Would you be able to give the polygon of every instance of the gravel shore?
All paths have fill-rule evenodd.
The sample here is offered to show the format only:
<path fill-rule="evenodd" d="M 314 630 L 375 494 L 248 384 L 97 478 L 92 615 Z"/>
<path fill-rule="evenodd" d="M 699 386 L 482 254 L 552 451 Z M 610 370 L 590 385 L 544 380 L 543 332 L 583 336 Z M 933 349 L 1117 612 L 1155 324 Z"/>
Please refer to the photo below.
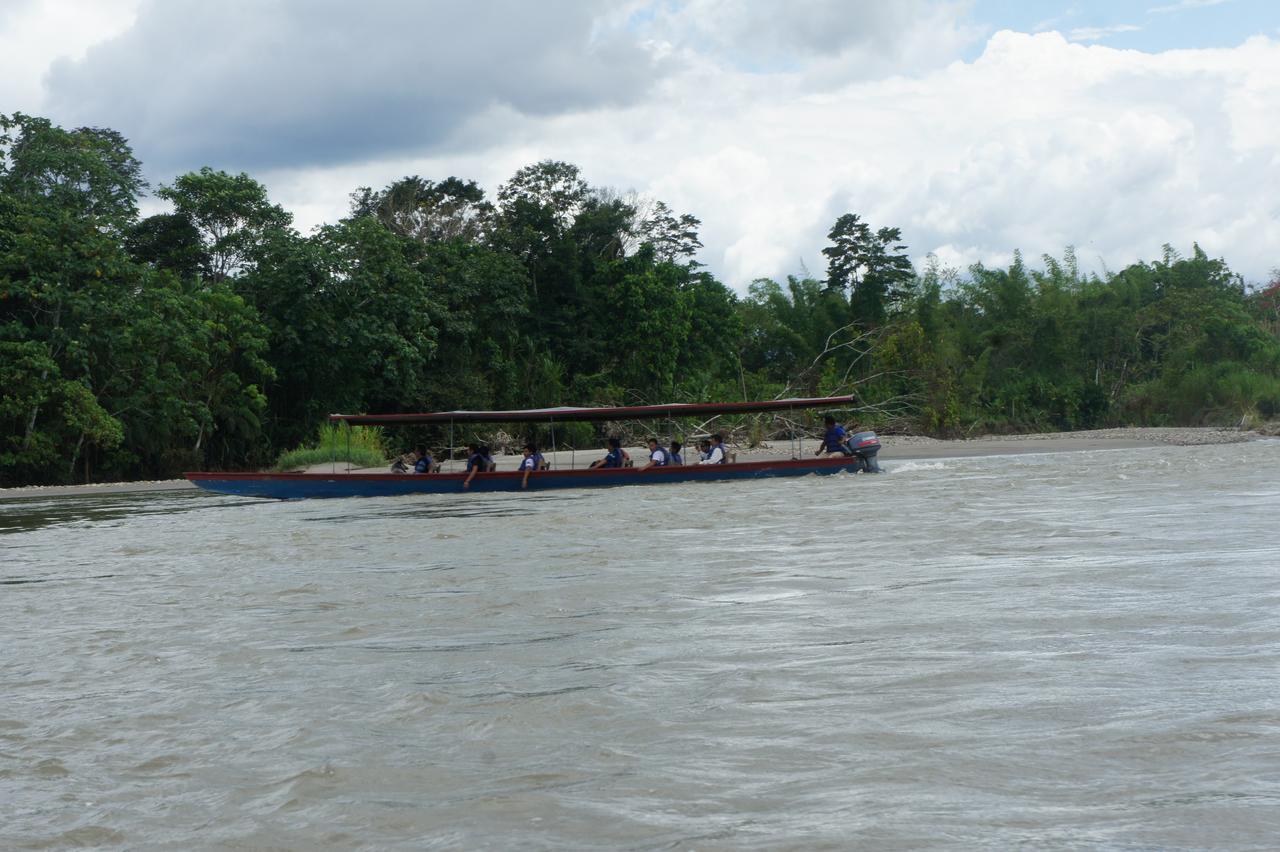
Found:
<path fill-rule="evenodd" d="M 890 465 L 897 460 L 909 460 L 1135 448 L 1167 445 L 1180 446 L 1201 446 L 1244 442 L 1262 437 L 1258 432 L 1214 427 L 1131 427 L 1064 433 L 1044 433 L 977 437 L 963 440 L 942 440 L 922 436 L 890 435 L 882 436 L 881 462 Z M 108 496 L 127 493 L 189 490 L 196 488 L 185 480 L 172 480 L 0 489 L 0 500 L 28 500 L 67 496 Z M 572 454 L 564 452 L 546 454 L 553 465 L 585 465 L 604 452 L 593 448 Z M 790 456 L 791 449 L 783 442 L 750 450 L 737 450 L 737 457 L 742 460 Z M 515 469 L 520 456 L 505 456 L 498 459 L 499 469 Z M 643 448 L 628 448 L 633 458 L 643 460 Z M 817 447 L 814 441 L 805 441 L 804 452 L 809 455 Z M 329 465 L 315 467 L 315 472 L 328 472 Z M 385 467 L 360 472 L 385 472 Z"/>

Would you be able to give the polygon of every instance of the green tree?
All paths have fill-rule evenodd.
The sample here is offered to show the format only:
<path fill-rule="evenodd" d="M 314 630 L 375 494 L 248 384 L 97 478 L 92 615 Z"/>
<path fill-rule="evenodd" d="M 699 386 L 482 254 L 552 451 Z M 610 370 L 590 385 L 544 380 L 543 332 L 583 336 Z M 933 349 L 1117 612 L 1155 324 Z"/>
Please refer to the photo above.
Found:
<path fill-rule="evenodd" d="M 685 264 L 693 267 L 700 266 L 693 258 L 703 246 L 698 233 L 702 221 L 690 214 L 682 214 L 678 218 L 664 202 L 657 200 L 649 212 L 636 226 L 637 236 L 640 242 L 652 245 L 655 259 L 659 262 Z"/>
<path fill-rule="evenodd" d="M 1271 333 L 1273 337 L 1280 338 L 1280 270 L 1275 270 L 1269 283 L 1254 294 L 1251 300 L 1252 308 L 1266 329 Z"/>
<path fill-rule="evenodd" d="M 236 285 L 267 321 L 270 343 L 265 358 L 277 375 L 268 392 L 273 436 L 278 444 L 292 444 L 304 439 L 324 416 L 335 411 L 393 411 L 419 407 L 430 396 L 433 380 L 430 363 L 437 350 L 438 320 L 443 310 L 433 297 L 421 267 L 422 244 L 389 231 L 373 218 L 365 217 L 322 228 L 313 237 L 303 238 L 291 232 L 276 232 L 257 253 L 255 265 Z"/>
<path fill-rule="evenodd" d="M 119 442 L 119 429 L 97 399 L 85 369 L 90 352 L 85 329 L 97 328 L 97 306 L 103 297 L 131 277 L 127 258 L 117 248 L 118 235 L 136 208 L 131 194 L 141 187 L 136 161 L 116 133 L 93 130 L 65 131 L 44 120 L 19 115 L 0 119 L 0 338 L 12 360 L 3 391 L 4 433 L 9 436 L 1 464 L 10 468 L 0 475 L 30 481 L 54 481 L 68 474 L 53 459 L 70 459 L 70 466 L 87 441 L 111 446 Z"/>
<path fill-rule="evenodd" d="M 645 246 L 636 255 L 611 261 L 598 267 L 593 283 L 595 291 L 608 297 L 596 306 L 597 316 L 610 333 L 599 341 L 604 358 L 600 366 L 608 383 L 637 393 L 641 399 L 653 401 L 670 395 L 674 388 L 678 363 L 690 330 L 691 304 L 680 286 L 683 270 L 671 264 L 654 264 L 653 247 Z"/>
<path fill-rule="evenodd" d="M 188 279 L 193 278 L 209 267 L 210 259 L 205 249 L 201 234 L 188 215 L 181 213 L 152 215 L 126 229 L 124 244 L 129 253 L 138 262 L 174 272 L 179 278 Z"/>
<path fill-rule="evenodd" d="M 519 363 L 526 356 L 538 361 L 536 351 L 528 355 L 532 329 L 530 313 L 528 276 L 523 266 L 512 256 L 482 245 L 455 240 L 429 245 L 418 262 L 431 303 L 437 307 L 433 318 L 438 327 L 438 344 L 430 363 L 430 380 L 422 403 L 424 407 L 441 409 L 488 406 L 523 407 L 535 390 L 527 383 L 534 380 Z M 545 404 L 559 404 L 562 400 L 554 399 Z"/>
<path fill-rule="evenodd" d="M 162 186 L 155 194 L 173 203 L 176 213 L 186 218 L 199 231 L 204 254 L 202 272 L 213 281 L 220 281 L 241 273 L 272 232 L 287 229 L 292 221 L 291 215 L 269 201 L 265 187 L 245 173 L 234 175 L 204 167 L 197 171 L 179 176 L 172 185 Z"/>
<path fill-rule="evenodd" d="M 915 276 L 898 228 L 881 228 L 875 232 L 856 214 L 849 213 L 838 217 L 828 235 L 831 245 L 822 250 L 828 261 L 827 287 L 848 293 L 856 319 L 873 326 L 883 323 L 889 313 L 903 297 L 903 288 Z"/>
<path fill-rule="evenodd" d="M 68 131 L 53 125 L 49 120 L 17 113 L 10 116 L 0 115 L 0 189 L 13 199 L 66 215 L 93 220 L 98 228 L 118 232 L 132 223 L 137 214 L 137 196 L 147 187 L 141 176 L 141 164 L 134 156 L 126 140 L 112 129 L 84 128 Z"/>
<path fill-rule="evenodd" d="M 502 216 L 507 217 L 522 208 L 533 207 L 548 211 L 554 231 L 562 233 L 570 227 L 591 196 L 590 188 L 582 178 L 578 166 L 561 161 L 545 160 L 520 169 L 498 189 L 497 199 Z"/>
<path fill-rule="evenodd" d="M 789 277 L 785 291 L 777 282 L 762 278 L 752 283 L 747 299 L 740 303 L 740 318 L 747 332 L 739 353 L 743 369 L 806 394 L 817 394 L 828 360 L 838 359 L 841 374 L 849 367 L 857 352 L 844 345 L 858 336 L 850 306 L 840 293 L 815 280 Z"/>
<path fill-rule="evenodd" d="M 399 180 L 376 192 L 367 187 L 362 187 L 352 194 L 351 218 L 373 217 L 395 233 L 424 242 L 443 242 L 457 240 L 472 243 L 488 241 L 496 211 L 475 181 L 465 181 L 453 176 L 438 182 L 412 176 Z"/>
<path fill-rule="evenodd" d="M 258 317 L 227 289 L 190 282 L 185 286 L 166 266 L 174 254 L 166 249 L 175 240 L 153 239 L 134 222 L 139 168 L 123 139 L 109 131 L 63 131 L 46 120 L 6 120 L 0 199 L 0 350 L 4 355 L 0 408 L 6 440 L 0 450 L 0 477 L 9 482 L 66 481 L 77 473 L 115 476 L 174 472 L 189 463 L 204 463 L 211 436 L 216 435 L 226 461 L 245 459 L 261 441 L 252 417 L 262 404 L 259 381 L 270 372 L 255 354 L 263 344 Z"/>

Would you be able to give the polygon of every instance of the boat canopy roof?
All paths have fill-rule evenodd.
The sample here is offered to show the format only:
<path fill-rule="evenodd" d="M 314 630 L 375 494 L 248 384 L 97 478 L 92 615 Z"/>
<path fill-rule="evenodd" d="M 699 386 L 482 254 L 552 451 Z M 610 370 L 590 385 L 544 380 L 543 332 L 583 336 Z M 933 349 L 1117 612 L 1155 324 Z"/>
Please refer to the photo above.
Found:
<path fill-rule="evenodd" d="M 851 395 L 829 397 L 781 399 L 755 402 L 691 403 L 613 407 L 562 407 L 499 411 L 469 411 L 465 410 L 412 414 L 330 414 L 330 422 L 345 422 L 351 425 L 392 425 L 449 422 L 548 422 L 664 419 L 814 408 L 850 408 L 857 404 Z"/>

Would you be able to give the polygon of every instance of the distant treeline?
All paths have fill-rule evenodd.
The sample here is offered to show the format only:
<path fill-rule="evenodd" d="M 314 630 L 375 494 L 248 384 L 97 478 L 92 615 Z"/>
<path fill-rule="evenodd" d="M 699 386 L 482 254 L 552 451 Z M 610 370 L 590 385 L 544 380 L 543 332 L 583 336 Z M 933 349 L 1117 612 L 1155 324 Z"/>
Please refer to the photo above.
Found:
<path fill-rule="evenodd" d="M 741 298 L 697 263 L 700 221 L 655 200 L 589 186 L 574 165 L 547 160 L 521 169 L 490 198 L 471 180 L 406 178 L 383 189 L 357 188 L 347 218 L 302 236 L 252 177 L 201 168 L 155 190 L 174 212 L 140 218 L 141 165 L 120 133 L 95 127 L 70 130 L 21 114 L 0 118 L 0 485 L 171 475 L 183 469 L 259 466 L 313 436 L 327 413 L 749 399 L 851 392 L 863 403 L 859 424 L 943 435 L 1132 424 L 1233 423 L 1274 418 L 1280 410 L 1280 285 L 1250 292 L 1237 274 L 1196 247 L 1184 258 L 1166 246 L 1162 259 L 1099 276 L 1080 274 L 1071 251 L 1035 270 L 1018 258 L 1008 269 L 913 269 L 897 228 L 873 228 L 852 213 L 840 217 L 830 230 L 825 279 L 756 280 Z"/>

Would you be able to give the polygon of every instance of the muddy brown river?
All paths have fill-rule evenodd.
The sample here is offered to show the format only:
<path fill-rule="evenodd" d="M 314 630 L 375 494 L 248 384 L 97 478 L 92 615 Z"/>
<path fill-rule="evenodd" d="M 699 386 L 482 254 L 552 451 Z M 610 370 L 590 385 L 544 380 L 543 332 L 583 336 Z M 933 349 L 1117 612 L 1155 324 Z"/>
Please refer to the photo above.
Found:
<path fill-rule="evenodd" d="M 266 502 L 188 492 L 11 501 L 0 504 L 0 848 L 485 849 L 705 849 L 995 847 L 1156 849 L 1274 847 L 1280 834 L 1280 441 L 901 463 L 885 457 L 886 474 L 514 495 Z"/>

